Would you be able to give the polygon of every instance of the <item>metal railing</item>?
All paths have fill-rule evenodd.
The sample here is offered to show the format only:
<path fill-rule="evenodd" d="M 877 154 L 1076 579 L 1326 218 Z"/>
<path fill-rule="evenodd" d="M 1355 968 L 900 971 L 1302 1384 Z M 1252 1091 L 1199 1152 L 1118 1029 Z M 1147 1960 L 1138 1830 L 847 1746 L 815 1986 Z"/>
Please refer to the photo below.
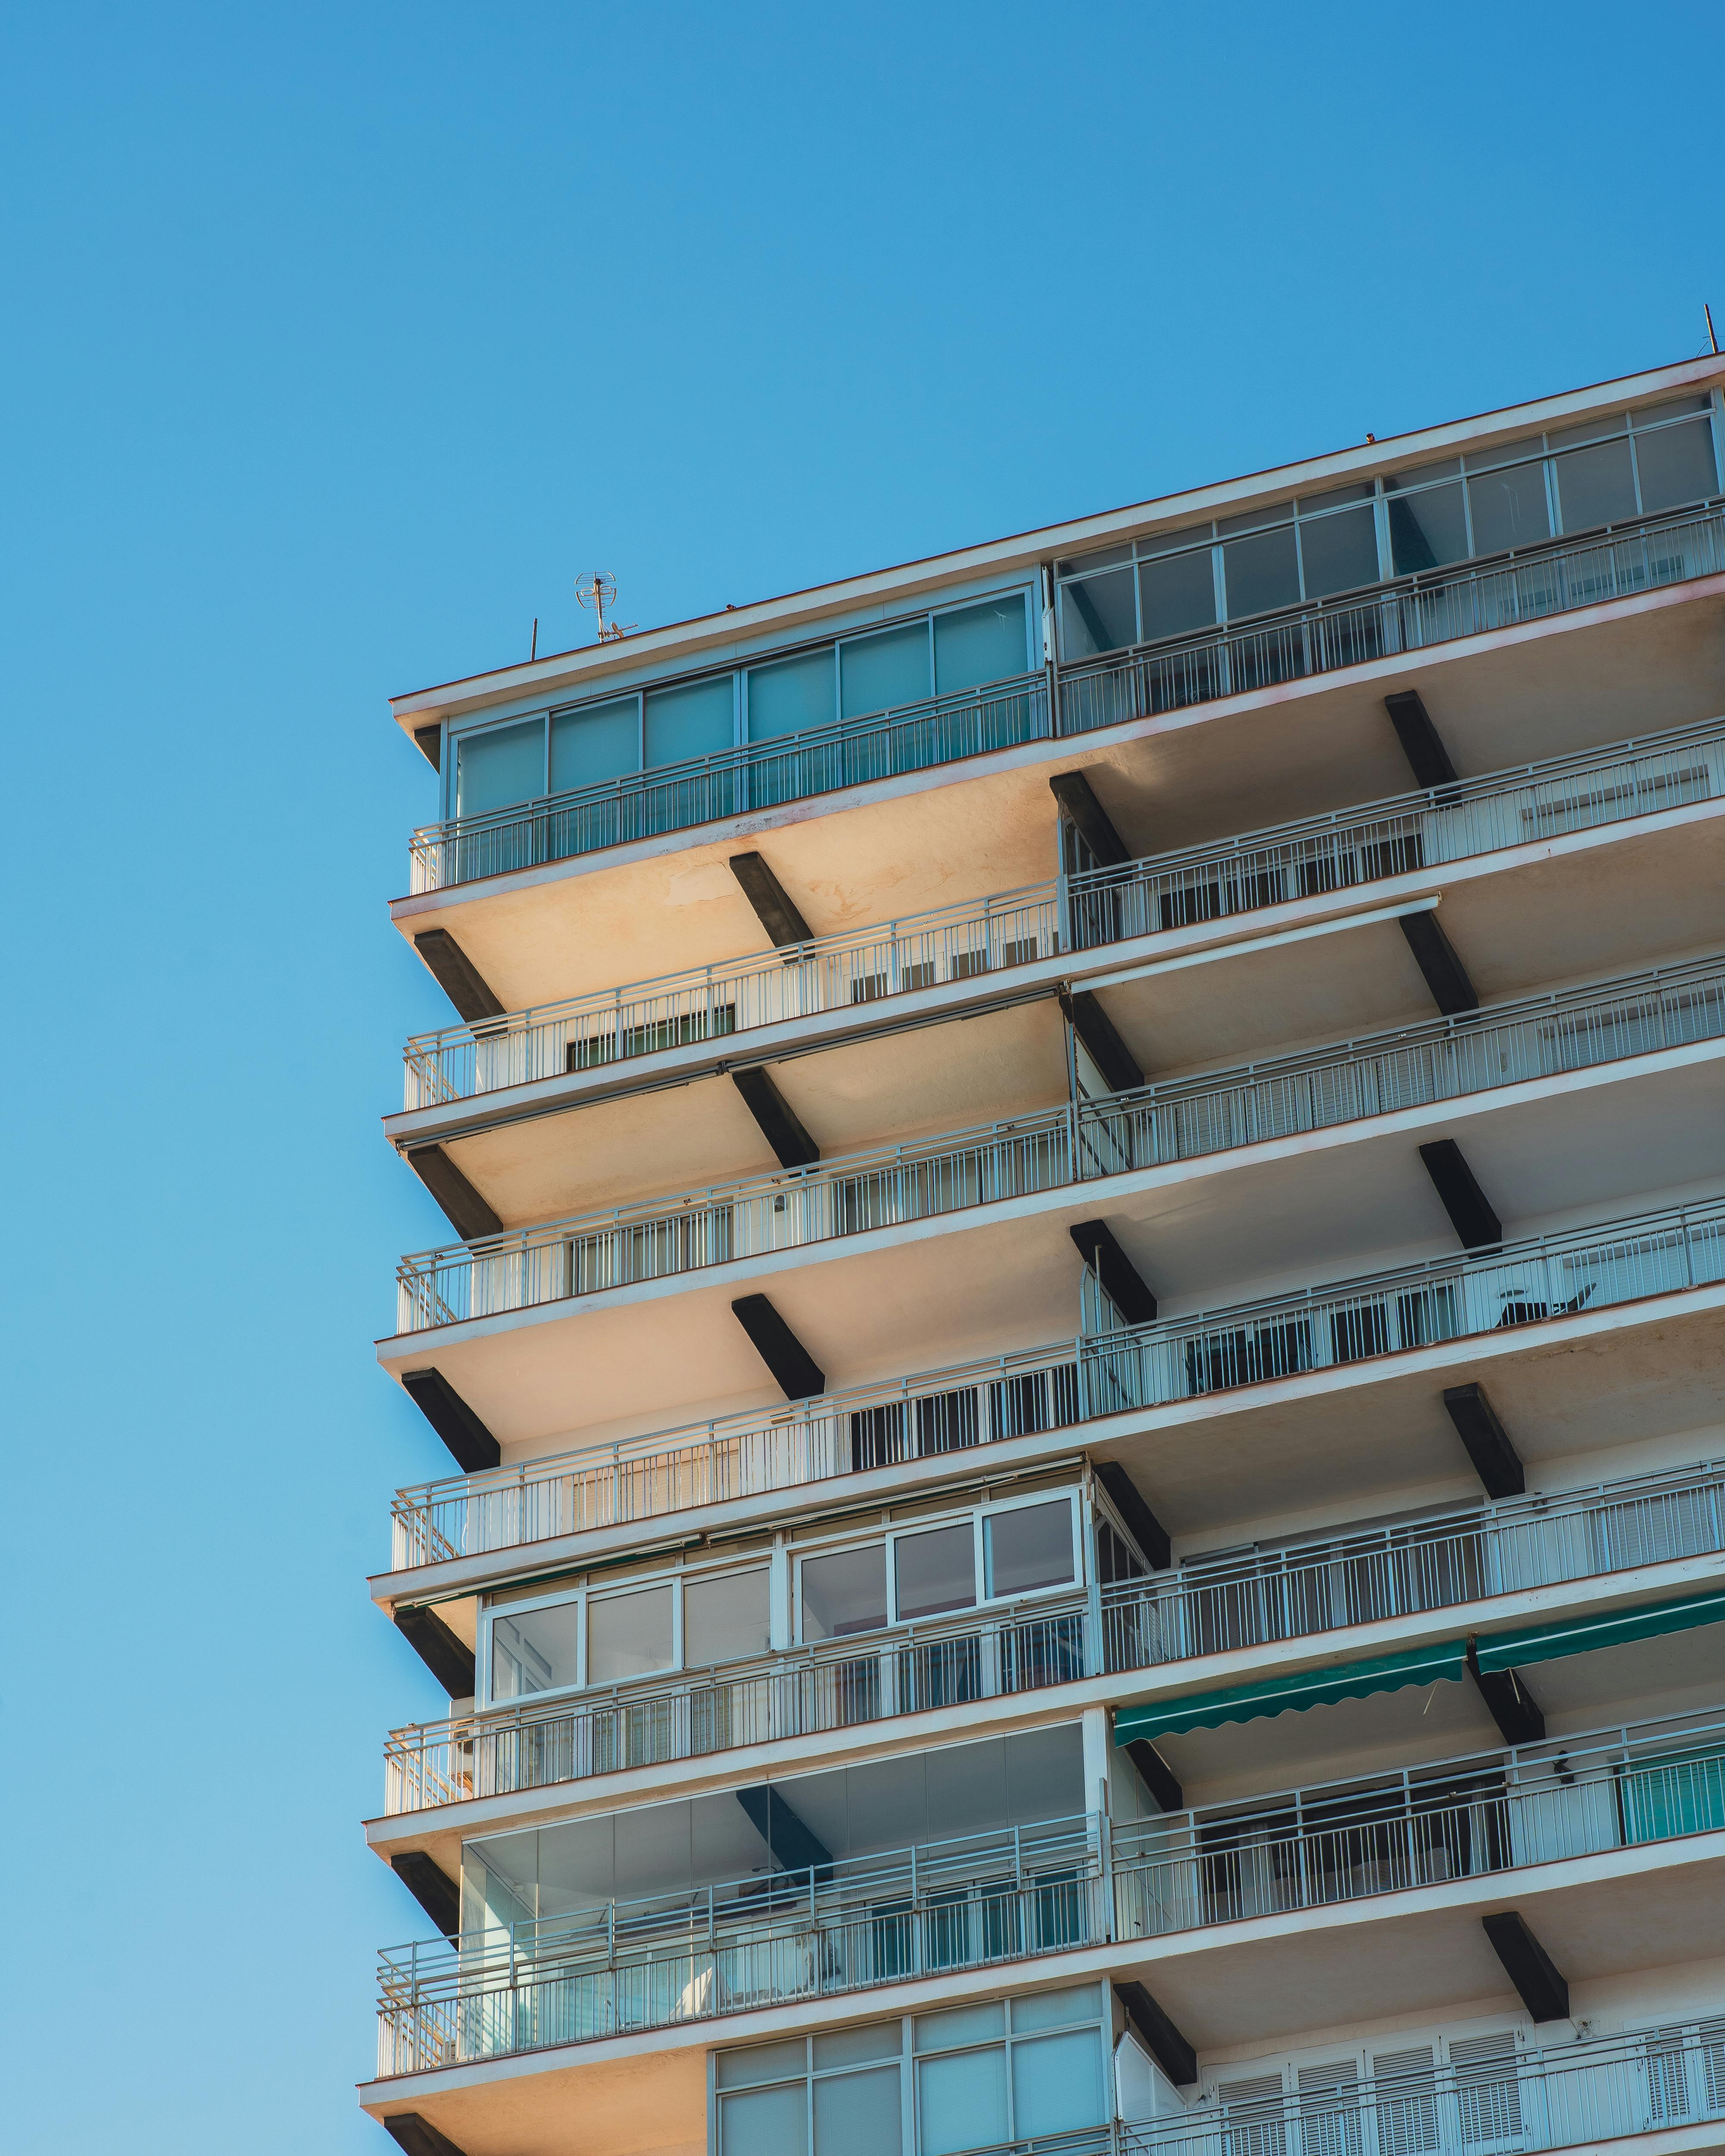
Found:
<path fill-rule="evenodd" d="M 789 1404 L 402 1489 L 392 1503 L 393 1568 L 403 1569 L 811 1483 L 841 1475 L 1073 1426 L 1087 1419 L 1633 1301 L 1725 1281 L 1725 1198 L 1502 1245 L 1489 1255 L 1430 1260 L 1337 1283 Z"/>
<path fill-rule="evenodd" d="M 801 1168 L 749 1176 L 672 1199 L 652 1199 L 403 1258 L 398 1270 L 398 1332 L 415 1332 L 947 1214 L 1725 1035 L 1725 959 L 1710 958 L 1389 1030 L 1317 1050 L 1019 1116 L 977 1129 L 873 1149 Z"/>
<path fill-rule="evenodd" d="M 1096 2129 L 1088 2143 L 1074 2137 L 1082 2156 L 1528 2156 L 1690 2125 L 1725 2115 L 1725 2020 L 1712 2019 L 1544 2046 L 1537 2044 L 1393 2068 L 1383 2061 L 1399 2049 L 1397 2038 L 1385 2035 L 1372 2073 L 1338 2075 L 1333 2082 L 1232 2102 L 1211 2098 L 1168 2116 Z"/>
<path fill-rule="evenodd" d="M 418 829 L 411 841 L 412 890 L 429 891 L 1056 735 L 1069 736 L 1651 590 L 1725 570 L 1725 516 L 1713 507 L 1640 519 L 1605 536 L 1552 542 L 1517 557 L 1419 574 L 1375 588 L 1370 595 L 1314 603 L 1206 636 L 1184 638 L 1056 669 L 1058 712 L 1051 726 L 1045 674 L 1037 673 L 864 719 L 849 721 Z"/>
<path fill-rule="evenodd" d="M 1635 520 L 1579 540 L 1551 542 L 1513 556 L 1420 573 L 1327 603 L 1312 603 L 1243 625 L 1084 661 L 1060 670 L 1058 732 L 1072 735 L 1523 624 L 1725 571 L 1725 515 L 1712 506 Z"/>
<path fill-rule="evenodd" d="M 903 1715 L 1363 1625 L 1683 1557 L 1725 1551 L 1725 1475 L 1712 1463 L 1561 1494 L 1470 1507 L 1417 1522 L 1339 1532 L 1324 1541 L 1186 1562 L 1170 1573 L 1101 1586 L 1093 1603 L 1081 1591 L 987 1614 L 911 1625 L 865 1640 L 829 1642 L 552 1701 L 531 1701 L 393 1731 L 386 1743 L 386 1812 L 390 1815 L 878 1722 Z"/>
<path fill-rule="evenodd" d="M 1050 732 L 1046 675 L 1038 671 L 901 707 L 624 776 L 610 781 L 423 828 L 412 840 L 412 890 L 419 893 L 577 855 L 1047 737 Z"/>
<path fill-rule="evenodd" d="M 1069 948 L 1091 948 L 1724 796 L 1725 721 L 1714 721 L 1326 814 L 1068 878 L 1065 936 L 1055 881 L 803 943 L 765 960 L 756 955 L 560 1000 L 474 1024 L 451 1025 L 409 1040 L 404 1052 L 406 1109 L 411 1111 L 909 993 L 1009 969 Z"/>
<path fill-rule="evenodd" d="M 413 1943 L 383 1953 L 379 1969 L 380 2076 L 665 2026 L 912 1979 L 1387 1894 L 1725 1828 L 1725 1722 L 1714 1710 L 1309 1789 L 1236 1806 L 1168 1815 L 1128 1828 L 1079 1815 L 624 1902 L 600 1901 L 574 1913 L 462 1932 L 457 1942 Z"/>
<path fill-rule="evenodd" d="M 1725 721 L 1715 720 L 1582 753 L 1551 759 L 1296 821 L 1147 859 L 1075 874 L 1067 881 L 1069 947 L 1086 949 L 1354 886 L 1725 796 Z"/>
<path fill-rule="evenodd" d="M 1056 889 L 1051 882 L 803 943 L 764 962 L 758 954 L 565 1000 L 470 1026 L 453 1026 L 408 1040 L 405 1053 L 406 1106 L 409 1111 L 827 1012 L 865 1005 L 911 991 L 1005 970 L 1054 954 L 1060 948 Z"/>

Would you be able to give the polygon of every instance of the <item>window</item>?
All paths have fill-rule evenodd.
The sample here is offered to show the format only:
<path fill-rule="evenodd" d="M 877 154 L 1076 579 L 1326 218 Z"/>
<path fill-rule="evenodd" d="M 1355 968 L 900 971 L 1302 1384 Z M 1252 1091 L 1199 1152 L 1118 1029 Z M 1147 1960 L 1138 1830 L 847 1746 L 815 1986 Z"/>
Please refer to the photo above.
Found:
<path fill-rule="evenodd" d="M 829 724 L 835 719 L 835 680 L 833 648 L 826 647 L 815 652 L 750 669 L 747 675 L 748 738 L 753 742 Z"/>
<path fill-rule="evenodd" d="M 798 1566 L 799 1637 L 804 1643 L 871 1631 L 1076 1584 L 1078 1577 L 1076 1492 L 980 1507 L 963 1518 L 887 1531 L 882 1537 L 850 1549 L 803 1556 Z"/>
<path fill-rule="evenodd" d="M 551 725 L 549 790 L 557 794 L 620 777 L 639 768 L 639 699 L 631 695 L 552 716 Z"/>
<path fill-rule="evenodd" d="M 711 680 L 680 685 L 660 690 L 649 690 L 645 696 L 644 762 L 650 768 L 719 753 L 732 747 L 735 738 L 735 677 L 726 675 Z"/>
<path fill-rule="evenodd" d="M 1026 612 L 1023 595 L 1016 593 L 932 617 L 937 694 L 945 696 L 1019 675 L 1026 671 Z"/>
<path fill-rule="evenodd" d="M 929 630 L 926 620 L 846 641 L 839 645 L 841 716 L 850 719 L 924 699 L 931 693 L 932 660 Z"/>
<path fill-rule="evenodd" d="M 770 1649 L 770 1568 L 759 1563 L 740 1569 L 689 1572 L 656 1580 L 606 1587 L 602 1581 L 549 1593 L 501 1597 L 482 1614 L 480 1661 L 485 1698 L 492 1704 L 540 1693 L 624 1683 L 689 1666 L 701 1668 L 760 1655 Z"/>
<path fill-rule="evenodd" d="M 541 718 L 466 737 L 458 742 L 456 762 L 456 813 L 468 816 L 510 806 L 539 797 L 545 791 L 545 728 Z"/>

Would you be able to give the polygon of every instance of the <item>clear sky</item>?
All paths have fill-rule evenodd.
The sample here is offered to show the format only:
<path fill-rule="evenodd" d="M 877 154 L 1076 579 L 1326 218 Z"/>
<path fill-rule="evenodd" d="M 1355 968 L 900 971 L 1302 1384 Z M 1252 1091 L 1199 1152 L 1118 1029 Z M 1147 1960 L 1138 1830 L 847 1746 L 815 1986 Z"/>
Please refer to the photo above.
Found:
<path fill-rule="evenodd" d="M 397 1253 L 443 1238 L 443 1219 L 380 1138 L 403 1034 L 449 1012 L 383 911 L 406 882 L 406 832 L 434 811 L 431 773 L 388 721 L 387 694 L 485 668 L 590 636 L 572 583 L 601 562 L 643 626 L 1696 353 L 1706 297 L 1725 321 L 1719 155 L 1725 12 L 1712 4 L 1372 6 L 726 5 L 82 4 L 13 8 L 0 45 L 4 694 L 12 801 L 5 842 L 4 1490 L 6 1911 L 0 1943 L 0 2143 L 12 2156 L 384 2156 L 351 2092 L 370 2066 L 372 1951 L 428 1928 L 357 1828 L 381 1804 L 382 1732 L 444 1702 L 366 1597 L 393 1485 L 445 1470 L 447 1455 L 372 1363 Z"/>

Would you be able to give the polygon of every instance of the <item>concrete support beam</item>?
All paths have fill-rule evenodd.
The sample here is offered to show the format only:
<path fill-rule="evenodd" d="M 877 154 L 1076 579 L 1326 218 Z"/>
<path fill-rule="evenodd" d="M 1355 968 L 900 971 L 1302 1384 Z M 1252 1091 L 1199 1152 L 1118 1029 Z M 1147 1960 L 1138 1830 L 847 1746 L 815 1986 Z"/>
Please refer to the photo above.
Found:
<path fill-rule="evenodd" d="M 1479 1008 L 1479 998 L 1464 965 L 1432 911 L 1400 915 L 1398 923 L 1440 1014 L 1460 1015 Z"/>
<path fill-rule="evenodd" d="M 1135 1982 L 1116 1984 L 1115 1991 L 1133 2028 L 1171 2082 L 1177 2087 L 1187 2087 L 1197 2082 L 1198 2071 L 1195 2051 L 1142 1984 Z"/>
<path fill-rule="evenodd" d="M 1075 1246 L 1097 1276 L 1105 1291 L 1130 1324 L 1153 1322 L 1158 1314 L 1157 1300 L 1105 1222 L 1097 1219 L 1072 1224 L 1068 1230 Z"/>
<path fill-rule="evenodd" d="M 1464 1249 L 1473 1250 L 1500 1245 L 1503 1238 L 1500 1220 L 1479 1185 L 1455 1141 L 1445 1139 L 1420 1146 L 1419 1154 Z"/>
<path fill-rule="evenodd" d="M 1099 865 L 1111 866 L 1124 863 L 1133 858 L 1093 792 L 1087 776 L 1081 771 L 1051 776 L 1048 783 L 1063 815 L 1076 828 Z"/>
<path fill-rule="evenodd" d="M 396 1627 L 452 1699 L 473 1697 L 476 1693 L 475 1655 L 433 1609 L 420 1608 L 399 1609 L 393 1614 Z"/>
<path fill-rule="evenodd" d="M 1481 1919 L 1488 1938 L 1532 2020 L 1538 2024 L 1570 2018 L 1568 1986 L 1520 1912 L 1511 1911 L 1488 1915 Z"/>
<path fill-rule="evenodd" d="M 1506 1743 L 1516 1746 L 1544 1742 L 1547 1732 L 1543 1712 L 1515 1670 L 1483 1673 L 1478 1671 L 1470 1652 L 1469 1666 L 1472 1680 Z"/>
<path fill-rule="evenodd" d="M 1059 993 L 1062 1011 L 1112 1092 L 1134 1091 L 1144 1084 L 1144 1074 L 1092 992 L 1071 993 L 1063 989 Z"/>
<path fill-rule="evenodd" d="M 1417 690 L 1406 690 L 1387 696 L 1383 701 L 1414 776 L 1416 785 L 1423 788 L 1434 788 L 1458 782 L 1459 776 Z"/>
<path fill-rule="evenodd" d="M 413 738 L 416 746 L 434 770 L 440 772 L 442 728 L 440 723 L 415 729 Z"/>
<path fill-rule="evenodd" d="M 782 1166 L 792 1168 L 819 1161 L 820 1150 L 779 1091 L 769 1071 L 761 1065 L 730 1072 L 734 1085 Z"/>
<path fill-rule="evenodd" d="M 1122 1465 L 1111 1460 L 1092 1463 L 1096 1480 L 1153 1569 L 1165 1569 L 1171 1563 L 1171 1538 Z"/>
<path fill-rule="evenodd" d="M 498 1215 L 438 1144 L 409 1147 L 404 1158 L 443 1210 L 459 1236 L 466 1242 L 502 1233 L 503 1224 Z"/>
<path fill-rule="evenodd" d="M 825 1376 L 764 1293 L 733 1300 L 732 1310 L 788 1400 L 818 1397 L 824 1392 Z"/>
<path fill-rule="evenodd" d="M 1524 1468 L 1481 1385 L 1473 1383 L 1445 1389 L 1442 1400 L 1488 1496 L 1496 1499 L 1522 1494 L 1527 1487 Z"/>
<path fill-rule="evenodd" d="M 1122 1748 L 1147 1791 L 1159 1810 L 1167 1815 L 1185 1810 L 1183 1786 L 1153 1745 L 1145 1739 L 1135 1739 Z"/>
<path fill-rule="evenodd" d="M 833 1856 L 779 1792 L 770 1786 L 756 1786 L 735 1791 L 737 1801 L 766 1845 L 771 1856 L 786 1872 L 814 1872 L 818 1876 L 831 1876 Z"/>
<path fill-rule="evenodd" d="M 416 2112 L 408 2112 L 389 2116 L 380 2122 L 407 2156 L 465 2156 L 466 2153 Z"/>
<path fill-rule="evenodd" d="M 476 1472 L 501 1465 L 501 1454 L 499 1442 L 459 1394 L 435 1368 L 403 1373 L 401 1382 L 404 1391 L 425 1417 L 464 1472 Z"/>
<path fill-rule="evenodd" d="M 729 856 L 729 867 L 773 944 L 779 948 L 806 943 L 813 939 L 811 931 L 762 855 L 752 851 Z"/>
<path fill-rule="evenodd" d="M 392 1867 L 437 1929 L 453 1943 L 459 1937 L 460 1913 L 459 1887 L 429 1856 L 420 1851 L 396 1855 L 391 1860 Z"/>
<path fill-rule="evenodd" d="M 506 1010 L 449 932 L 438 927 L 413 936 L 414 948 L 449 998 L 460 1017 L 468 1023 L 504 1016 Z"/>

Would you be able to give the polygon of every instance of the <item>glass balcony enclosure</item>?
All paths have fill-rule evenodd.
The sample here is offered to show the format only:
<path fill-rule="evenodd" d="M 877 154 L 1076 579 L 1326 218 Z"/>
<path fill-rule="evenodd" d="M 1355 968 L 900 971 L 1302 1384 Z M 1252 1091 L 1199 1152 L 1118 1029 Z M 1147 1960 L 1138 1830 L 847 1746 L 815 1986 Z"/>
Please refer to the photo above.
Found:
<path fill-rule="evenodd" d="M 1094 1335 L 942 1371 L 838 1391 L 776 1409 L 754 1410 L 402 1490 L 392 1506 L 393 1568 L 411 1568 L 772 1491 L 793 1488 L 861 1470 L 1072 1427 L 1086 1420 L 1453 1339 L 1488 1333 L 1725 1281 L 1725 1199 L 1717 1199 L 1506 1245 L 1487 1257 L 1444 1256 L 1296 1292 Z"/>
<path fill-rule="evenodd" d="M 1725 1481 L 1711 1463 L 1549 1496 L 1543 1494 L 1331 1531 L 1286 1544 L 1195 1557 L 1155 1574 L 1096 1493 L 1090 1592 L 1051 1584 L 998 1606 L 837 1634 L 728 1662 L 716 1650 L 703 1669 L 612 1686 L 576 1699 L 507 1698 L 493 1685 L 493 1710 L 394 1732 L 387 1747 L 386 1810 L 392 1815 L 889 1719 L 894 1717 L 1374 1622 L 1725 1548 Z M 840 1562 L 881 1549 L 851 1532 L 832 1547 Z M 511 1605 L 505 1593 L 490 1599 L 492 1655 Z M 1034 1495 L 1023 1508 L 1034 1516 L 1048 1502 Z M 947 1521 L 951 1507 L 922 1516 Z"/>
<path fill-rule="evenodd" d="M 1060 656 L 1068 661 L 1184 635 L 1475 558 L 1492 556 L 1707 500 L 1725 491 L 1715 455 L 1711 398 L 1702 394 L 1603 418 L 1588 424 L 1342 486 L 1059 562 Z"/>

